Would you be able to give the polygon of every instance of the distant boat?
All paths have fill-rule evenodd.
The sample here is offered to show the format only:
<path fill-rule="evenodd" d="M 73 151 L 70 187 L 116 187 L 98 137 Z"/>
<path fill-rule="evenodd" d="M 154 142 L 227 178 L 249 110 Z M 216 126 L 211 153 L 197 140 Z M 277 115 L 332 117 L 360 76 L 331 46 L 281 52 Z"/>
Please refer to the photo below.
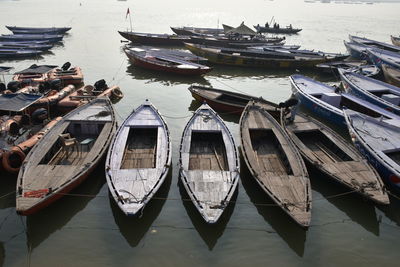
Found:
<path fill-rule="evenodd" d="M 102 98 L 93 101 L 74 110 L 66 115 L 44 135 L 29 153 L 20 170 L 17 181 L 16 206 L 16 210 L 19 214 L 26 215 L 30 215 L 35 213 L 49 205 L 63 196 L 84 181 L 100 162 L 103 156 L 107 151 L 109 145 L 116 131 L 117 125 L 113 108 L 110 101 L 106 98 Z"/>
<path fill-rule="evenodd" d="M 190 76 L 191 75 L 201 75 L 207 73 L 213 69 L 205 65 L 194 63 L 194 62 L 185 60 L 179 57 L 169 55 L 142 49 L 139 47 L 134 47 L 129 49 L 125 49 L 125 52 L 132 64 L 136 66 L 152 70 Z"/>
<path fill-rule="evenodd" d="M 277 27 L 269 27 L 258 25 L 254 25 L 256 26 L 252 26 L 260 33 L 267 33 L 286 34 L 295 34 L 301 31 L 303 29 L 297 28 L 293 28 L 290 26 L 275 28 Z"/>
<path fill-rule="evenodd" d="M 221 118 L 206 104 L 202 104 L 196 111 L 186 125 L 182 135 L 179 160 L 180 176 L 182 183 L 194 205 L 207 223 L 216 223 L 219 219 L 230 202 L 237 188 L 240 168 L 238 155 L 233 137 L 229 130 Z"/>
<path fill-rule="evenodd" d="M 384 109 L 394 113 L 395 114 L 400 115 L 400 88 L 390 84 L 368 77 L 355 73 L 343 70 L 339 70 L 340 77 L 342 81 L 344 87 L 346 91 L 356 96 Z"/>
<path fill-rule="evenodd" d="M 62 41 L 63 37 L 63 35 L 43 34 L 11 34 L 5 35 L 7 34 L 3 34 L 1 35 L 0 36 L 0 41 L 25 41 L 23 42 L 30 41 L 46 41 L 52 43 Z"/>
<path fill-rule="evenodd" d="M 130 41 L 134 43 L 137 43 L 145 45 L 159 45 L 178 46 L 182 46 L 184 42 L 186 42 L 190 40 L 190 36 L 178 35 L 164 34 L 142 33 L 125 31 L 118 31 L 121 36 Z"/>
<path fill-rule="evenodd" d="M 250 172 L 265 193 L 297 223 L 304 228 L 309 228 L 311 217 L 311 198 L 312 200 L 311 188 L 307 170 L 302 158 L 294 144 L 286 133 L 275 119 L 263 108 L 263 104 L 251 101 L 247 105 L 240 119 L 240 126 L 241 148 L 243 157 Z"/>
<path fill-rule="evenodd" d="M 119 128 L 110 146 L 106 161 L 106 168 L 105 172 L 108 186 L 112 196 L 117 204 L 124 213 L 130 216 L 138 214 L 152 198 L 157 192 L 163 183 L 171 166 L 172 150 L 168 127 L 156 108 L 147 100 L 129 115 Z"/>
<path fill-rule="evenodd" d="M 285 118 L 281 118 L 281 124 L 295 144 L 306 162 L 311 165 L 322 173 L 320 177 L 329 178 L 337 182 L 345 187 L 378 204 L 389 204 L 389 199 L 378 173 L 370 166 L 359 152 L 346 140 L 334 131 L 322 123 L 305 114 L 296 114 L 294 122 L 289 123 L 285 123 Z"/>
<path fill-rule="evenodd" d="M 235 92 L 218 89 L 210 87 L 191 85 L 188 89 L 191 93 L 193 97 L 197 100 L 202 103 L 206 101 L 213 109 L 231 114 L 236 114 L 240 115 L 248 103 L 248 102 L 252 100 L 256 100 L 263 103 L 268 112 L 276 117 L 279 117 L 280 112 L 277 104 L 268 101 L 263 99 L 263 98 Z"/>
<path fill-rule="evenodd" d="M 6 26 L 6 28 L 13 32 L 15 34 L 26 34 L 30 33 L 35 34 L 46 34 L 50 33 L 55 34 L 63 34 L 71 30 L 71 27 L 24 27 L 10 26 Z"/>
<path fill-rule="evenodd" d="M 400 46 L 400 37 L 391 36 L 391 40 L 394 45 L 399 46 Z"/>
<path fill-rule="evenodd" d="M 358 149 L 370 163 L 377 170 L 388 187 L 394 191 L 400 194 L 400 128 L 382 121 L 374 119 L 362 114 L 349 110 L 345 112 L 346 122 L 353 142 Z"/>
<path fill-rule="evenodd" d="M 350 94 L 341 92 L 338 89 L 304 76 L 296 74 L 291 76 L 290 77 L 293 92 L 298 98 L 303 106 L 308 109 L 314 114 L 323 118 L 340 127 L 346 127 L 343 109 L 346 108 L 361 112 L 375 118 L 383 117 L 384 120 L 393 124 L 400 125 L 400 116 L 377 106 L 367 101 Z"/>
<path fill-rule="evenodd" d="M 381 65 L 381 66 L 386 82 L 387 82 L 398 87 L 400 87 L 400 69 L 394 68 L 388 65 L 384 64 Z"/>

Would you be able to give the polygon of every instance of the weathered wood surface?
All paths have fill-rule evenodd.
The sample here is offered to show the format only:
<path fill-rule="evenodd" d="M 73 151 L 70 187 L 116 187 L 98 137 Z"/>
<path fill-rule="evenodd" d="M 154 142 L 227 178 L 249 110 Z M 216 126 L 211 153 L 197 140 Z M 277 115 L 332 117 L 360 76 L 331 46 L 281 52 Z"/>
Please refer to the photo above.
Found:
<path fill-rule="evenodd" d="M 287 124 L 285 117 L 281 121 L 282 125 L 299 150 L 305 160 L 320 171 L 326 176 L 331 178 L 350 189 L 375 202 L 381 204 L 389 204 L 389 199 L 379 175 L 353 146 L 342 137 L 325 125 L 305 114 L 297 114 L 295 118 L 294 122 Z"/>
<path fill-rule="evenodd" d="M 113 108 L 109 100 L 105 98 L 100 98 L 82 106 L 68 114 L 49 131 L 36 145 L 27 156 L 22 166 L 18 176 L 17 185 L 16 208 L 19 213 L 24 214 L 30 214 L 46 206 L 56 199 L 60 197 L 59 193 L 65 193 L 83 181 L 99 162 L 106 151 L 116 130 L 116 122 Z M 88 136 L 88 131 L 94 131 L 89 135 L 96 140 L 90 147 L 80 147 L 80 151 L 67 154 L 60 152 L 59 137 L 60 133 L 72 132 L 76 124 L 81 124 L 80 131 L 73 132 L 73 136 L 81 141 Z M 48 190 L 47 194 L 40 194 L 36 197 L 28 196 L 39 190 Z M 100 127 L 90 127 L 90 125 L 103 125 Z"/>
<path fill-rule="evenodd" d="M 147 101 L 137 108 L 123 123 L 119 129 L 114 140 L 110 147 L 106 161 L 106 178 L 111 194 L 123 212 L 128 215 L 133 215 L 143 209 L 157 191 L 164 181 L 171 164 L 171 145 L 168 128 L 158 111 L 149 101 Z"/>
<path fill-rule="evenodd" d="M 186 190 L 192 201 L 203 217 L 208 223 L 216 223 L 231 199 L 237 187 L 239 176 L 239 161 L 237 152 L 233 137 L 222 120 L 207 104 L 203 104 L 194 114 L 185 127 L 182 137 L 180 151 L 180 178 Z"/>
<path fill-rule="evenodd" d="M 256 180 L 267 194 L 290 216 L 299 224 L 304 227 L 308 227 L 311 219 L 311 189 L 307 171 L 303 161 L 295 146 L 280 126 L 266 110 L 261 103 L 249 102 L 242 114 L 240 122 L 241 147 L 245 161 L 250 171 Z"/>

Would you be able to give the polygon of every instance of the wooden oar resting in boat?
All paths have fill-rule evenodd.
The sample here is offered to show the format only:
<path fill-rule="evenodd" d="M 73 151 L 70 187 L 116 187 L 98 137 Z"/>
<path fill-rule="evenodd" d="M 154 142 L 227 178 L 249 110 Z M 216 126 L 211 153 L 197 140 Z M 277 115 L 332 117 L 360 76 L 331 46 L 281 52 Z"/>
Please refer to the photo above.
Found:
<path fill-rule="evenodd" d="M 127 215 L 134 215 L 143 209 L 162 185 L 168 173 L 171 163 L 171 145 L 169 131 L 165 122 L 155 107 L 147 100 L 140 106 L 126 119 L 118 130 L 109 150 L 106 161 L 106 177 L 109 189 L 114 199 L 122 211 Z"/>
<path fill-rule="evenodd" d="M 389 204 L 389 199 L 379 175 L 367 162 L 355 148 L 343 138 L 327 126 L 305 114 L 297 114 L 293 122 L 286 124 L 286 119 L 282 115 L 281 123 L 287 133 L 299 150 L 305 161 L 320 171 L 324 176 L 328 177 L 378 204 Z"/>
<path fill-rule="evenodd" d="M 91 173 L 101 160 L 113 138 L 117 127 L 117 123 L 112 105 L 108 98 L 98 98 L 87 104 L 80 107 L 69 113 L 46 133 L 33 148 L 27 156 L 20 170 L 17 181 L 16 208 L 17 212 L 23 215 L 30 215 L 44 208 L 64 195 L 80 184 Z"/>
<path fill-rule="evenodd" d="M 251 101 L 246 107 L 241 116 L 240 123 L 241 148 L 244 159 L 251 173 L 262 188 L 294 221 L 304 228 L 308 228 L 311 218 L 311 199 L 312 197 L 310 183 L 305 165 L 296 147 L 279 124 L 267 111 L 262 104 Z"/>
<path fill-rule="evenodd" d="M 180 178 L 187 192 L 195 206 L 207 223 L 216 223 L 229 203 L 237 187 L 239 176 L 239 161 L 235 143 L 233 138 L 227 127 L 219 116 L 204 102 L 194 114 L 187 124 L 183 132 L 180 148 Z"/>

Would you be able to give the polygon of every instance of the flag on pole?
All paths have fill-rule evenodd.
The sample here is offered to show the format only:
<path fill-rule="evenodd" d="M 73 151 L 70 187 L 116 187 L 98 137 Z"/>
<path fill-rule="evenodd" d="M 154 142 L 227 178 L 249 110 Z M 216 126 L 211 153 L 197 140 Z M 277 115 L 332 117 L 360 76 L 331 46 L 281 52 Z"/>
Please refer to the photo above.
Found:
<path fill-rule="evenodd" d="M 126 16 L 126 20 L 129 14 L 130 16 L 130 12 L 129 8 L 127 8 Z"/>

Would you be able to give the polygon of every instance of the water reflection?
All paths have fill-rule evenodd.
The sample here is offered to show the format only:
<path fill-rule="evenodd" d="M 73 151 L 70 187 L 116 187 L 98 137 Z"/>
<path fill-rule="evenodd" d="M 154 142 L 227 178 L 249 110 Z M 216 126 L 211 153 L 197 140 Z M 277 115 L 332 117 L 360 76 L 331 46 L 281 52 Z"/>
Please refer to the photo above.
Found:
<path fill-rule="evenodd" d="M 163 184 L 150 202 L 146 206 L 143 211 L 143 215 L 140 217 L 131 217 L 127 216 L 123 213 L 115 202 L 110 194 L 110 204 L 114 219 L 119 228 L 120 232 L 124 237 L 128 243 L 131 247 L 135 247 L 138 245 L 162 210 L 162 208 L 166 201 L 170 187 L 172 178 L 172 168 L 171 168 Z"/>
<path fill-rule="evenodd" d="M 0 197 L 1 195 L 0 202 L 0 209 L 4 209 L 12 207 L 15 207 L 15 195 L 16 181 L 17 177 L 16 175 L 6 174 L 4 170 L 0 170 L 0 172 L 2 172 L 1 176 L 0 189 Z"/>
<path fill-rule="evenodd" d="M 158 71 L 149 70 L 134 66 L 134 65 L 129 63 L 127 67 L 126 73 L 131 76 L 135 79 L 140 80 L 144 80 L 148 83 L 159 83 L 162 85 L 169 86 L 183 84 L 187 84 L 188 86 L 194 83 L 197 83 L 204 86 L 212 86 L 209 82 L 205 77 L 201 76 L 185 76 L 175 75 L 170 73 Z"/>
<path fill-rule="evenodd" d="M 304 251 L 306 238 L 306 230 L 300 227 L 284 212 L 278 207 L 273 205 L 275 204 L 261 188 L 249 171 L 242 157 L 241 158 L 241 178 L 243 187 L 245 190 L 251 201 L 256 207 L 259 214 L 262 215 L 264 219 L 288 245 L 295 253 L 301 257 L 304 255 Z M 266 205 L 257 205 L 261 203 Z"/>
<path fill-rule="evenodd" d="M 390 204 L 391 205 L 383 206 L 378 206 L 379 209 L 384 212 L 384 213 L 390 220 L 394 222 L 399 226 L 400 226 L 400 198 L 397 196 L 393 196 L 389 194 Z"/>
<path fill-rule="evenodd" d="M 379 224 L 376 213 L 375 206 L 370 202 L 365 200 L 359 195 L 355 193 L 350 194 L 346 194 L 345 193 L 350 191 L 344 187 L 325 177 L 316 170 L 308 168 L 311 180 L 312 189 L 317 191 L 321 194 L 332 204 L 347 215 L 350 219 L 358 224 L 368 231 L 377 236 L 379 236 Z M 339 194 L 345 194 L 340 197 L 331 197 Z"/>
<path fill-rule="evenodd" d="M 5 250 L 3 242 L 0 242 L 0 266 L 3 266 L 4 264 L 5 254 L 6 256 L 5 251 Z"/>
<path fill-rule="evenodd" d="M 60 229 L 68 223 L 79 211 L 83 210 L 86 206 L 99 192 L 105 182 L 104 167 L 99 167 L 88 177 L 87 180 L 70 193 L 85 196 L 65 196 L 45 209 L 33 215 L 28 216 L 26 221 L 27 227 L 27 244 L 29 249 L 32 250 L 39 246 L 42 242 L 52 235 L 56 231 Z M 99 165 L 104 166 L 104 161 Z"/>
<path fill-rule="evenodd" d="M 210 224 L 206 223 L 204 219 L 196 208 L 192 202 L 183 185 L 179 176 L 178 185 L 179 189 L 182 199 L 183 204 L 187 213 L 193 224 L 200 236 L 207 245 L 209 250 L 212 251 L 216 244 L 218 240 L 222 235 L 226 228 L 226 226 L 233 212 L 236 199 L 238 194 L 238 190 L 236 189 L 232 197 L 231 201 L 225 209 L 223 213 L 219 219 L 216 224 Z"/>

